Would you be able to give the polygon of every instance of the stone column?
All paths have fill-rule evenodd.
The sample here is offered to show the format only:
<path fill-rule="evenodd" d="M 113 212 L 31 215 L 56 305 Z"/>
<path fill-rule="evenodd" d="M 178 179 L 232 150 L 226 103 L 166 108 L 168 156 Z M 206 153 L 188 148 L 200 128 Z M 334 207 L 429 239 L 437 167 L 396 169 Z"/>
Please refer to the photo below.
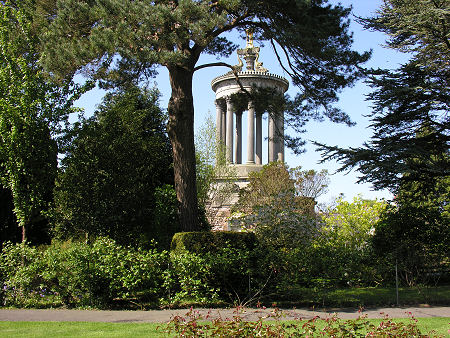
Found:
<path fill-rule="evenodd" d="M 275 144 L 276 130 L 275 124 L 274 117 L 271 112 L 270 114 L 269 112 L 268 123 L 268 162 L 272 162 L 276 161 L 276 146 Z"/>
<path fill-rule="evenodd" d="M 250 101 L 248 104 L 248 126 L 247 137 L 248 135 L 247 142 L 247 163 L 252 164 L 256 163 L 255 162 L 255 151 L 254 147 L 255 141 L 255 126 L 254 128 L 255 120 L 255 110 L 252 102 Z"/>
<path fill-rule="evenodd" d="M 233 109 L 234 111 L 233 106 L 230 98 L 228 96 L 226 99 L 227 109 L 227 113 L 226 111 L 227 116 L 226 131 L 226 158 L 227 162 L 232 163 L 233 163 Z"/>
<path fill-rule="evenodd" d="M 215 101 L 216 109 L 216 140 L 218 143 L 219 145 L 222 141 L 223 143 L 222 125 L 222 121 L 223 115 L 222 106 L 218 100 Z"/>
<path fill-rule="evenodd" d="M 242 112 L 236 112 L 236 121 L 235 138 L 236 142 L 235 143 L 235 163 L 238 164 L 242 164 Z"/>
<path fill-rule="evenodd" d="M 220 129 L 221 127 L 221 133 L 222 139 L 221 146 L 225 146 L 226 144 L 226 127 L 227 119 L 226 121 L 227 112 L 226 103 L 224 108 L 224 103 L 222 100 L 222 113 L 221 124 Z"/>
<path fill-rule="evenodd" d="M 255 160 L 256 164 L 261 165 L 262 163 L 262 114 L 260 113 L 256 113 L 256 143 L 256 158 Z"/>
<path fill-rule="evenodd" d="M 284 117 L 282 112 L 281 114 L 277 115 L 275 119 L 276 127 L 276 160 L 282 162 L 284 162 Z"/>

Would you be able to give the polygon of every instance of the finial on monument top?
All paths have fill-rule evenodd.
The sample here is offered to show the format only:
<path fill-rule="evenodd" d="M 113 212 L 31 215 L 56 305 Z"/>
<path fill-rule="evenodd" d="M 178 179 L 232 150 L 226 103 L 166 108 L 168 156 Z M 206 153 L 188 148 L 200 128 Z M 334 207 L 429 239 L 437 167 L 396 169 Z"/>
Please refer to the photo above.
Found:
<path fill-rule="evenodd" d="M 246 30 L 246 48 L 237 50 L 239 65 L 235 66 L 238 72 L 242 71 L 243 61 L 242 63 L 241 57 L 243 57 L 246 62 L 246 71 L 254 71 L 266 73 L 269 71 L 265 68 L 261 66 L 264 64 L 258 61 L 259 57 L 260 47 L 254 47 L 254 32 L 251 28 Z"/>
<path fill-rule="evenodd" d="M 253 37 L 253 33 L 254 35 L 253 29 L 249 28 L 251 29 L 246 29 L 246 48 L 254 48 Z"/>

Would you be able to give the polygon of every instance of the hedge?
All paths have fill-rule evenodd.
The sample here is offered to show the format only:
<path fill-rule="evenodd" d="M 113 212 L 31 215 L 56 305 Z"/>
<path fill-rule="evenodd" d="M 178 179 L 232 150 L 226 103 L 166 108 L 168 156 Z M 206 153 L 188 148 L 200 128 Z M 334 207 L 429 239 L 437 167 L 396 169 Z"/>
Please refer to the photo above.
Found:
<path fill-rule="evenodd" d="M 242 232 L 221 231 L 219 232 L 185 232 L 177 233 L 173 236 L 171 246 L 171 251 L 176 253 L 189 252 L 198 254 L 213 253 L 225 247 L 229 247 L 235 249 L 252 250 L 256 245 L 256 238 L 254 233 Z"/>

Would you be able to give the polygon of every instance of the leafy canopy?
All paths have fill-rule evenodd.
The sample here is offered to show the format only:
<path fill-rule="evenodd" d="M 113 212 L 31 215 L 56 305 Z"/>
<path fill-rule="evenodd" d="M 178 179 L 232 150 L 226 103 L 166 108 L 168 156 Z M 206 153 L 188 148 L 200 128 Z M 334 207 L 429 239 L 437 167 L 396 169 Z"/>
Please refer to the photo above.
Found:
<path fill-rule="evenodd" d="M 182 226 L 185 231 L 198 229 L 194 132 L 194 108 L 192 90 L 194 72 L 207 67 L 226 66 L 235 71 L 236 67 L 222 62 L 197 65 L 201 55 L 229 56 L 237 47 L 227 37 L 227 32 L 236 31 L 242 33 L 247 29 L 253 29 L 255 38 L 272 46 L 278 59 L 299 89 L 299 93 L 293 101 L 291 110 L 293 127 L 301 129 L 307 119 L 329 117 L 332 121 L 350 123 L 349 117 L 333 106 L 337 99 L 337 92 L 352 83 L 361 76 L 359 65 L 368 59 L 370 53 L 359 54 L 351 49 L 352 41 L 347 18 L 351 10 L 340 5 L 329 5 L 326 0 L 279 0 L 275 1 L 231 0 L 76 0 L 58 0 L 55 14 L 48 16 L 48 29 L 42 39 L 43 45 L 41 61 L 50 72 L 60 78 L 71 76 L 78 71 L 82 71 L 91 78 L 100 80 L 100 84 L 105 87 L 116 87 L 127 81 L 137 84 L 155 74 L 158 65 L 168 69 L 172 92 L 168 107 L 169 120 L 168 131 L 173 151 L 175 184 Z M 301 139 L 295 137 L 287 143 L 297 150 L 302 144 Z"/>
<path fill-rule="evenodd" d="M 166 208 L 177 208 L 171 199 L 170 192 L 164 184 L 173 184 L 173 174 L 171 150 L 165 127 L 166 116 L 157 105 L 159 94 L 154 90 L 146 90 L 131 86 L 127 89 L 108 94 L 92 117 L 75 124 L 67 136 L 66 156 L 61 161 L 62 166 L 58 177 L 53 214 L 56 236 L 64 238 L 79 238 L 105 236 L 112 238 L 123 244 L 148 245 L 151 239 L 155 239 L 161 244 L 166 244 L 176 228 L 177 223 L 170 219 L 171 224 L 160 224 L 159 221 L 169 212 Z"/>
<path fill-rule="evenodd" d="M 373 110 L 371 114 L 371 126 L 374 131 L 372 139 L 360 147 L 343 149 L 338 146 L 330 146 L 318 144 L 324 155 L 324 160 L 336 159 L 342 162 L 341 172 L 355 168 L 362 174 L 359 181 L 372 183 L 376 189 L 388 188 L 394 191 L 398 190 L 403 180 L 413 180 L 449 176 L 449 132 L 450 122 L 448 116 L 450 97 L 449 87 L 450 69 L 449 59 L 450 53 L 449 30 L 450 23 L 449 1 L 386 0 L 375 17 L 361 20 L 367 28 L 385 32 L 389 35 L 388 46 L 402 52 L 411 52 L 412 56 L 409 62 L 394 71 L 380 70 L 370 70 L 368 83 L 374 90 L 367 98 L 373 102 Z"/>
<path fill-rule="evenodd" d="M 226 0 L 217 1 L 140 1 L 122 0 L 84 1 L 63 0 L 58 2 L 58 10 L 44 38 L 45 48 L 41 61 L 53 72 L 62 76 L 84 69 L 86 74 L 102 79 L 104 86 L 116 85 L 120 82 L 134 78 L 136 82 L 143 77 L 154 75 L 158 64 L 172 69 L 179 66 L 187 69 L 198 70 L 204 67 L 219 65 L 232 66 L 221 62 L 196 66 L 200 54 L 205 53 L 220 57 L 230 56 L 237 46 L 227 38 L 225 33 L 235 29 L 243 33 L 246 28 L 253 28 L 255 39 L 262 42 L 267 41 L 273 48 L 280 63 L 286 56 L 288 61 L 281 64 L 300 91 L 297 97 L 292 101 L 289 110 L 293 117 L 289 122 L 300 129 L 308 118 L 320 118 L 324 115 L 336 122 L 351 123 L 347 115 L 331 105 L 337 101 L 337 91 L 354 82 L 360 75 L 358 65 L 369 58 L 369 53 L 360 54 L 351 50 L 352 38 L 348 30 L 349 22 L 346 18 L 351 10 L 338 5 L 333 6 L 322 0 L 295 1 L 291 0 L 267 1 Z M 291 145 L 299 144 L 292 140 Z"/>
<path fill-rule="evenodd" d="M 37 61 L 39 56 L 38 51 L 39 42 L 30 9 L 34 3 L 29 1 L 2 1 L 0 8 L 0 165 L 1 184 L 11 190 L 14 203 L 14 211 L 20 226 L 30 225 L 33 220 L 42 218 L 41 212 L 47 209 L 50 201 L 56 173 L 57 157 L 57 144 L 55 140 L 59 133 L 69 113 L 73 111 L 72 104 L 82 91 L 69 82 L 60 86 L 48 81 Z"/>

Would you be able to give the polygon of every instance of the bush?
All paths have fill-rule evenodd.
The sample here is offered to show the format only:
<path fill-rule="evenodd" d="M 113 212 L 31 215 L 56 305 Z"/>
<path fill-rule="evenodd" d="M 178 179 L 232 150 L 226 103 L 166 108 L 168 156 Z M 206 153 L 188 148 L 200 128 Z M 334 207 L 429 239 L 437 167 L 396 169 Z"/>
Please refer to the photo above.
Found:
<path fill-rule="evenodd" d="M 245 250 L 252 250 L 256 245 L 256 236 L 252 233 L 219 231 L 221 232 L 190 232 L 176 233 L 173 237 L 171 247 L 171 251 L 175 253 L 188 252 L 200 254 L 217 252 L 222 248 L 228 247 Z"/>
<path fill-rule="evenodd" d="M 422 333 L 417 324 L 417 320 L 411 315 L 408 322 L 393 320 L 387 314 L 377 326 L 364 315 L 360 316 L 356 319 L 342 320 L 335 315 L 325 319 L 321 319 L 317 316 L 308 320 L 296 319 L 292 322 L 283 322 L 283 312 L 276 308 L 271 313 L 259 316 L 258 321 L 249 321 L 244 319 L 240 308 L 236 309 L 232 319 L 218 318 L 206 323 L 205 318 L 201 316 L 199 312 L 192 309 L 184 316 L 176 316 L 167 324 L 165 332 L 170 335 L 175 334 L 181 337 L 209 337 L 213 336 L 222 337 L 334 337 L 438 337 L 434 331 Z"/>
<path fill-rule="evenodd" d="M 167 285 L 171 292 L 171 301 L 178 302 L 185 300 L 203 303 L 207 301 L 216 301 L 223 300 L 241 303 L 250 295 L 252 283 L 255 287 L 260 284 L 254 280 L 255 271 L 257 266 L 254 251 L 257 244 L 253 233 L 220 232 L 192 232 L 188 233 L 176 233 L 172 241 L 171 265 L 167 273 Z"/>
<path fill-rule="evenodd" d="M 201 256 L 194 253 L 184 252 L 176 253 L 172 252 L 170 255 L 170 263 L 164 273 L 164 288 L 166 291 L 166 295 L 162 301 L 169 304 L 182 305 L 186 303 L 195 303 L 200 304 L 218 301 L 218 297 L 217 290 L 211 284 L 212 275 L 210 267 L 207 260 Z"/>
<path fill-rule="evenodd" d="M 15 305 L 23 307 L 33 306 L 34 302 L 42 295 L 47 292 L 44 280 L 42 274 L 44 264 L 41 259 L 41 253 L 35 248 L 30 247 L 25 244 L 16 244 L 6 243 L 3 248 L 0 261 L 0 266 L 2 287 L 1 296 L 3 305 Z"/>
<path fill-rule="evenodd" d="M 114 299 L 119 298 L 123 299 L 139 297 L 143 300 L 156 301 L 161 294 L 164 281 L 163 272 L 168 263 L 168 255 L 167 251 L 159 252 L 152 250 L 144 251 L 118 245 L 112 240 L 104 238 L 99 238 L 91 245 L 74 242 L 55 243 L 47 248 L 40 250 L 30 247 L 25 244 L 6 245 L 3 250 L 0 262 L 0 268 L 3 286 L 2 297 L 4 305 L 37 307 L 52 305 L 108 307 L 112 304 Z"/>

